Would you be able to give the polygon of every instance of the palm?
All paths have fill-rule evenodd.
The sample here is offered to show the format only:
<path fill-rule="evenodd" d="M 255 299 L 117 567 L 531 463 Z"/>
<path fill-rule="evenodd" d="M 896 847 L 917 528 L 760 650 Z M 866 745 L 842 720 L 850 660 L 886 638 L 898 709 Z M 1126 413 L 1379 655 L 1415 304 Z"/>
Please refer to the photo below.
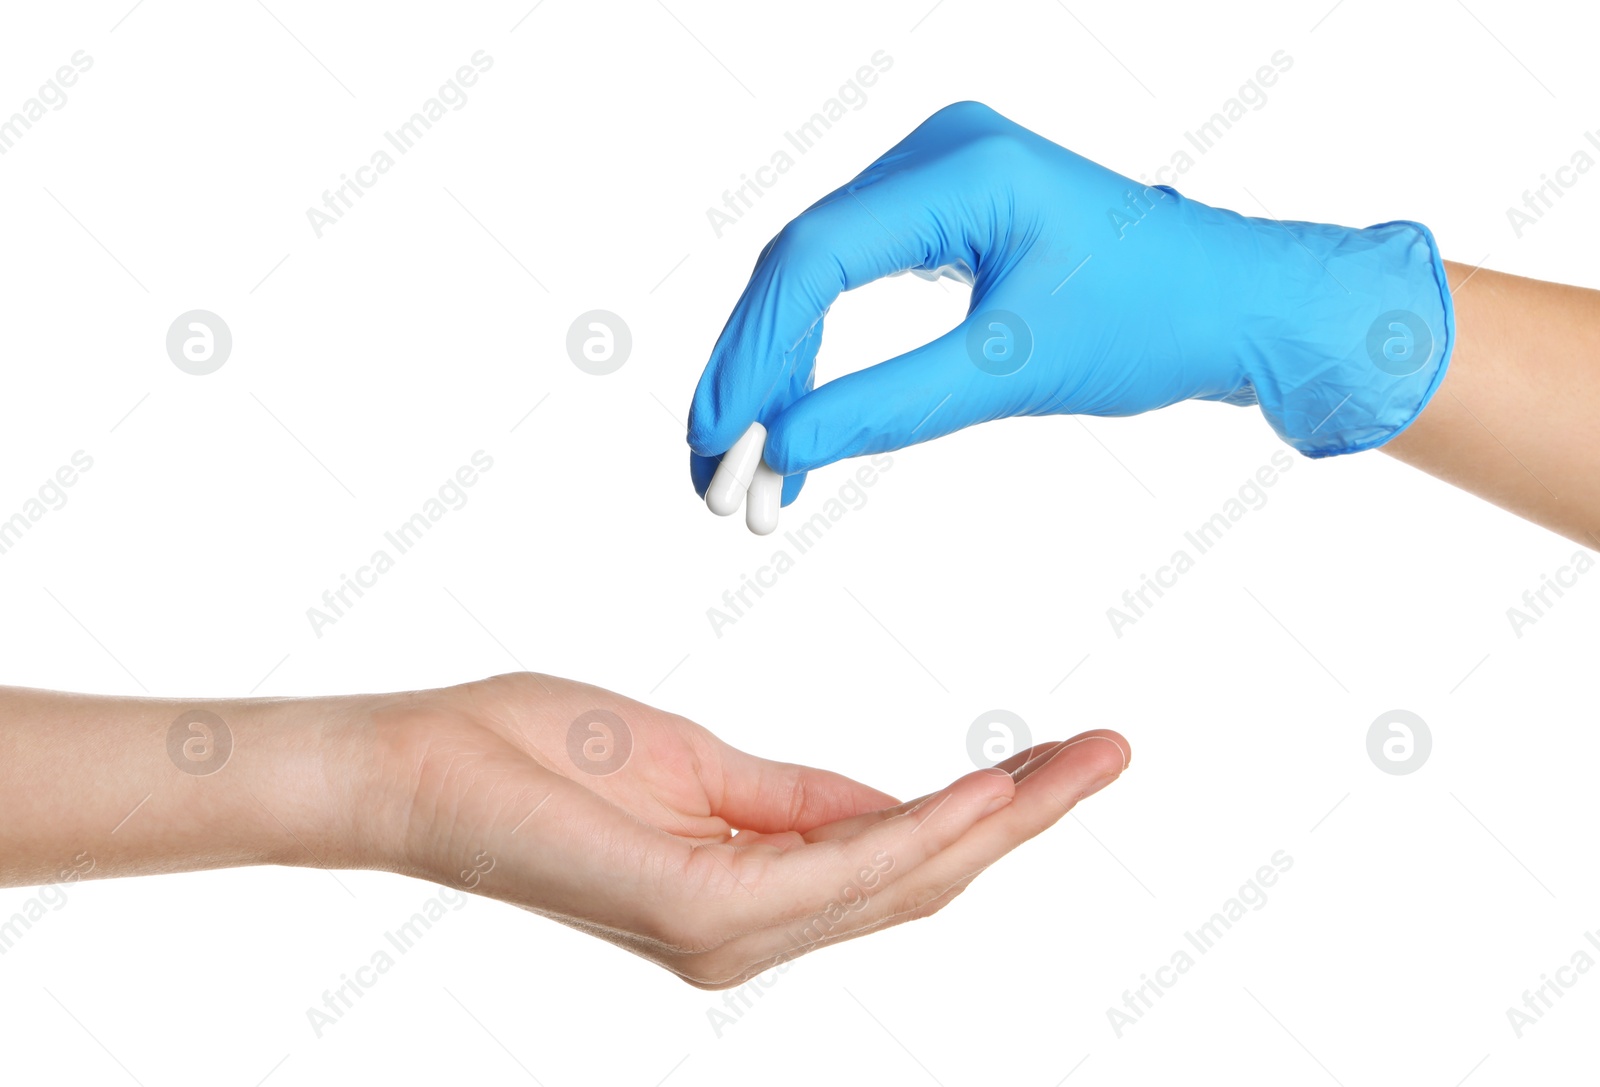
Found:
<path fill-rule="evenodd" d="M 373 714 L 387 729 L 406 834 L 401 868 L 507 901 L 612 940 L 706 987 L 722 987 L 822 944 L 937 910 L 994 859 L 1058 819 L 1095 778 L 1120 772 L 1126 761 L 1124 742 L 1108 733 L 1067 760 L 1050 757 L 1073 744 L 1049 744 L 1016 755 L 1003 773 L 971 773 L 923 803 L 898 804 L 893 797 L 831 772 L 762 760 L 731 747 L 690 721 L 591 686 L 545 676 L 518 673 L 417 696 Z M 1032 801 L 987 815 L 1013 794 Z M 853 903 L 844 915 L 833 897 L 844 894 Z M 833 918 L 817 933 L 818 910 Z"/>

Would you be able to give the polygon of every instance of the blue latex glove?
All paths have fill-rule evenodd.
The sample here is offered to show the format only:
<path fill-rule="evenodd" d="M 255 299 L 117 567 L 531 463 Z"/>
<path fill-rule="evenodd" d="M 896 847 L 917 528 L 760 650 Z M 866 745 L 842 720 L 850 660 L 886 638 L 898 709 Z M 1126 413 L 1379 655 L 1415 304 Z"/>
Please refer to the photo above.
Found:
<path fill-rule="evenodd" d="M 1443 264 L 1430 231 L 1418 223 L 1394 222 L 1362 229 L 1246 217 L 1189 200 L 1167 186 L 1146 187 L 1045 140 L 978 103 L 964 101 L 937 112 L 854 180 L 809 208 L 767 245 L 713 352 L 693 399 L 688 430 L 694 484 L 702 496 L 719 457 L 757 420 L 768 429 L 764 459 L 785 478 L 784 504 L 798 495 L 804 472 L 843 458 L 897 449 L 996 418 L 1047 414 L 1132 415 L 1192 398 L 1258 405 L 1288 444 L 1314 458 L 1380 446 L 1414 420 L 1442 379 L 1453 342 L 1453 313 Z M 968 317 L 960 326 L 919 349 L 812 389 L 823 316 L 841 292 L 907 270 L 959 279 L 972 287 Z"/>

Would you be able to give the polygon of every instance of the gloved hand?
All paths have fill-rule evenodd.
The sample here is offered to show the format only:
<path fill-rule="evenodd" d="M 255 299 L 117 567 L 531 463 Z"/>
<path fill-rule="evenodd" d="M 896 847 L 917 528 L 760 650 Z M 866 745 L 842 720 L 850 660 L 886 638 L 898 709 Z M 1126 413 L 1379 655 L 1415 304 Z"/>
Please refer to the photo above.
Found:
<path fill-rule="evenodd" d="M 1430 232 L 1418 223 L 1394 222 L 1362 229 L 1246 217 L 1189 200 L 1168 186 L 1143 186 L 1052 143 L 977 103 L 964 101 L 937 112 L 854 180 L 809 208 L 767 245 L 713 352 L 693 398 L 688 429 L 694 485 L 702 495 L 719 459 L 755 420 L 767 427 L 764 458 L 784 478 L 783 503 L 795 499 L 806 471 L 846 457 L 888 451 L 1001 417 L 1050 414 L 1131 415 L 1192 398 L 1258 405 L 1284 441 L 1313 458 L 1379 446 L 1411 423 L 1442 379 L 1453 341 L 1453 315 L 1443 264 Z M 929 278 L 941 273 L 972 285 L 968 317 L 960 326 L 919 349 L 812 389 L 823 316 L 841 292 L 908 269 Z"/>

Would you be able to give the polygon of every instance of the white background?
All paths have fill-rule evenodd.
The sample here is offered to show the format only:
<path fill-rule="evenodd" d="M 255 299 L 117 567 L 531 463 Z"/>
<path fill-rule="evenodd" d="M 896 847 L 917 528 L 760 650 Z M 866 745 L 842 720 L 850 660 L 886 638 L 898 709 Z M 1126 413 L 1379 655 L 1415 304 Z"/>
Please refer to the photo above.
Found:
<path fill-rule="evenodd" d="M 80 48 L 94 68 L 0 160 L 4 204 L 0 512 L 7 517 L 80 448 L 95 466 L 0 564 L 0 680 L 48 688 L 203 698 L 418 688 L 526 667 L 591 681 L 690 715 L 746 750 L 836 769 L 907 796 L 965 772 L 968 724 L 994 707 L 1022 714 L 1037 739 L 1114 726 L 1136 751 L 1124 778 L 993 869 L 937 918 L 818 953 L 791 968 L 720 1038 L 706 1016 L 720 1002 L 629 955 L 491 900 L 469 899 L 320 1040 L 304 1013 L 438 889 L 385 874 L 260 869 L 84 884 L 0 960 L 5 1079 L 209 1084 L 395 1082 L 690 1083 L 1154 1083 L 1206 1074 L 1244 1083 L 1523 1084 L 1591 1068 L 1600 972 L 1587 975 L 1519 1039 L 1505 1014 L 1600 926 L 1592 682 L 1600 577 L 1590 575 L 1518 639 L 1505 613 L 1576 547 L 1375 453 L 1295 466 L 1146 618 L 1116 638 L 1105 614 L 1279 448 L 1255 410 L 1188 404 L 1137 420 L 1005 421 L 904 452 L 847 517 L 737 624 L 714 637 L 705 612 L 776 546 L 709 515 L 690 490 L 682 424 L 695 379 L 760 247 L 791 215 L 846 180 L 942 104 L 970 97 L 1133 177 L 1158 167 L 1278 49 L 1295 61 L 1267 98 L 1176 183 L 1189 196 L 1249 213 L 1360 225 L 1406 216 L 1428 222 L 1453 260 L 1592 286 L 1600 175 L 1589 174 L 1519 240 L 1505 212 L 1582 145 L 1598 80 L 1577 5 L 1331 2 L 1206 5 L 1107 2 L 708 4 L 490 3 L 446 14 L 422 5 L 119 3 L 7 6 L 0 31 L 0 115 L 16 108 Z M 829 318 L 823 377 L 881 360 L 952 327 L 965 311 L 965 288 L 901 277 L 842 299 Z M 457 510 L 320 639 L 305 612 L 479 448 L 495 463 Z M 495 64 L 454 111 L 319 240 L 304 214 L 480 48 Z M 745 218 L 716 238 L 704 214 L 880 49 L 894 66 Z M 1294 861 L 1268 898 L 1120 1039 L 1106 1015 L 1279 849 Z M 194 307 L 216 311 L 233 329 L 233 357 L 207 378 L 180 373 L 163 349 L 171 320 Z M 1431 759 L 1411 776 L 1382 774 L 1366 754 L 1367 726 L 1394 707 L 1422 714 L 1434 735 Z M 633 355 L 607 378 L 580 373 L 564 350 L 572 318 L 601 307 L 632 327 Z M 788 522 L 808 516 L 849 477 L 844 465 L 816 472 Z M 6 891 L 1 916 L 35 892 Z"/>

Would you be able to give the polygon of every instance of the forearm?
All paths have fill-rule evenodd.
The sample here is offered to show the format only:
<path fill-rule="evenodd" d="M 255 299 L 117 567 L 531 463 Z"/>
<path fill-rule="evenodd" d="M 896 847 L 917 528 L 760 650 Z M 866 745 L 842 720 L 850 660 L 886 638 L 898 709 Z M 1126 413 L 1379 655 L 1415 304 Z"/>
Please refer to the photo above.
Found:
<path fill-rule="evenodd" d="M 1382 447 L 1390 455 L 1584 545 L 1600 546 L 1600 408 L 1600 292 L 1447 263 L 1456 316 L 1456 344 L 1444 382 L 1411 427 Z"/>
<path fill-rule="evenodd" d="M 35 885 L 65 877 L 147 874 L 255 864 L 343 867 L 363 865 L 373 860 L 356 815 L 361 800 L 363 715 L 354 699 L 254 700 L 195 702 L 86 696 L 17 688 L 0 688 L 0 885 Z M 220 727 L 194 712 L 213 714 Z"/>

